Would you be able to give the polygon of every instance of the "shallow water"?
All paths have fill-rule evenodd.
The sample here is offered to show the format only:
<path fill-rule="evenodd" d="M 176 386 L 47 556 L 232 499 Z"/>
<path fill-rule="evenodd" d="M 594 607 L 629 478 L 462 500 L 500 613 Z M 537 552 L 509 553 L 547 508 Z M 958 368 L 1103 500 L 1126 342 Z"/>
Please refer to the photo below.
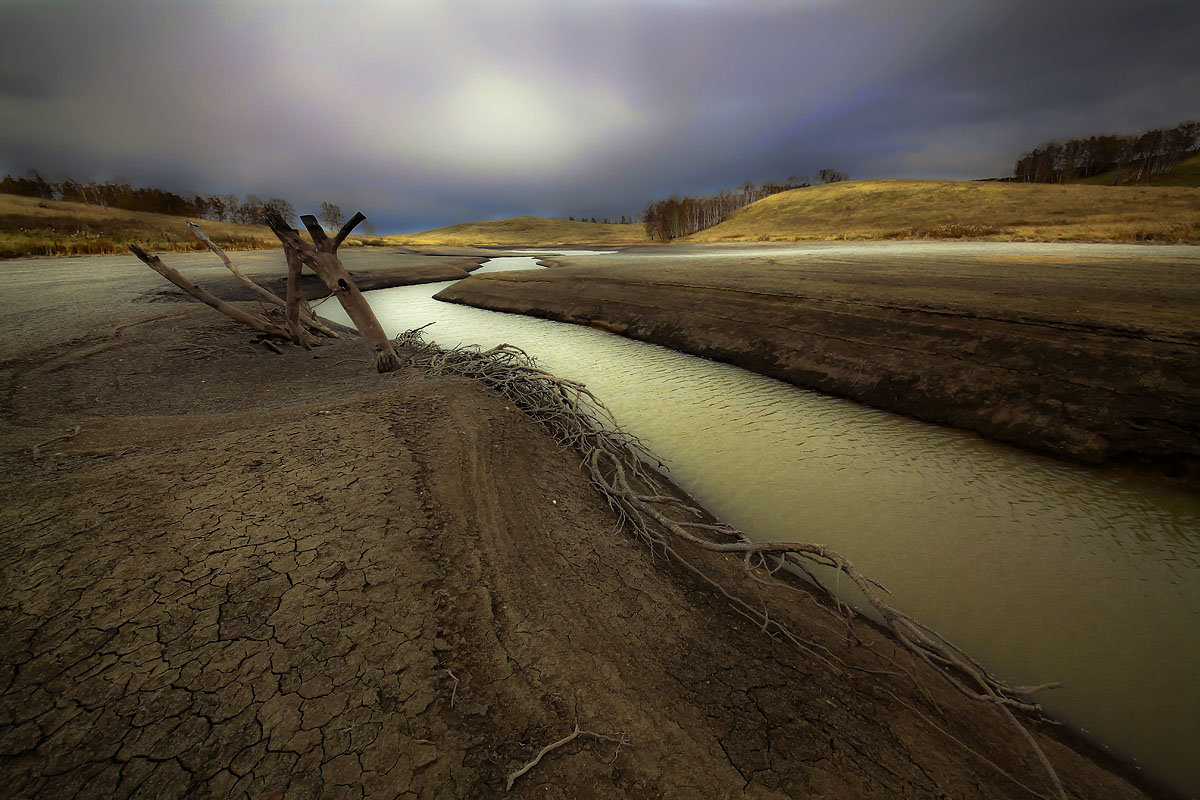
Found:
<path fill-rule="evenodd" d="M 1043 458 L 962 433 L 810 392 L 747 371 L 593 329 L 434 301 L 446 283 L 372 291 L 367 296 L 389 333 L 437 322 L 424 332 L 441 345 L 509 343 L 523 348 L 557 375 L 583 381 L 608 404 L 621 424 L 645 440 L 670 467 L 673 479 L 715 514 L 756 538 L 814 541 L 832 546 L 894 592 L 894 602 L 976 656 L 1005 679 L 1025 685 L 1060 680 L 1066 687 L 1040 697 L 1048 709 L 1187 792 L 1200 793 L 1200 788 L 1200 616 L 1200 494 Z M 494 259 L 476 272 L 537 267 L 533 257 Z M 339 310 L 325 304 L 320 313 L 346 323 Z"/>

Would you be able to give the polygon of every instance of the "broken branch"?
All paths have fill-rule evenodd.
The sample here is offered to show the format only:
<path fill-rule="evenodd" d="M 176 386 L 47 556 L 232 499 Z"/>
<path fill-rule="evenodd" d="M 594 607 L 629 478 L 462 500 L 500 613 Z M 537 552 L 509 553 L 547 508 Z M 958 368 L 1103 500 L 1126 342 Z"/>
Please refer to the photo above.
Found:
<path fill-rule="evenodd" d="M 299 218 L 311 235 L 314 246 L 319 249 L 327 243 L 328 238 L 323 228 L 315 216 L 311 215 L 303 215 Z"/>
<path fill-rule="evenodd" d="M 255 282 L 241 271 L 223 250 L 194 223 L 188 220 L 187 224 L 192 233 L 214 253 L 218 256 L 235 277 L 262 299 L 274 305 L 287 308 L 288 304 L 276 294 Z M 301 296 L 299 299 L 298 318 L 300 322 L 317 332 L 330 338 L 340 338 L 337 333 L 318 320 Z M 295 337 L 302 345 L 307 337 L 301 333 Z M 289 269 L 292 262 L 289 258 Z"/>
<path fill-rule="evenodd" d="M 284 328 L 270 323 L 258 316 L 245 312 L 218 298 L 187 280 L 176 270 L 165 265 L 158 256 L 151 255 L 135 244 L 130 244 L 129 249 L 148 266 L 188 294 L 224 314 L 266 335 L 284 340 L 290 340 L 291 336 Z"/>
<path fill-rule="evenodd" d="M 354 216 L 344 224 L 334 238 L 334 248 L 336 249 L 347 237 L 357 225 L 366 220 L 366 216 L 360 212 L 356 212 Z"/>

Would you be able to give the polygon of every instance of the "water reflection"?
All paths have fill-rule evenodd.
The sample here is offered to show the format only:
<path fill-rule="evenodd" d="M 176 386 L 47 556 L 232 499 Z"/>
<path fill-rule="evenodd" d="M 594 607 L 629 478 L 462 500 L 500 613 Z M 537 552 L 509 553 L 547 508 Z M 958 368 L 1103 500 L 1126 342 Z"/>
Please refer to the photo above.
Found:
<path fill-rule="evenodd" d="M 1189 791 L 1200 790 L 1200 676 L 1200 497 L 1191 493 L 1041 458 L 964 434 L 810 392 L 739 369 L 589 328 L 441 303 L 431 298 L 447 283 L 375 291 L 367 295 L 387 329 L 393 333 L 437 320 L 426 332 L 441 345 L 514 343 L 559 376 L 583 381 L 610 405 L 620 423 L 644 439 L 670 467 L 674 479 L 717 515 L 758 538 L 815 541 L 833 546 L 895 592 L 896 604 L 928 623 L 1016 684 L 1062 680 L 1067 688 L 1044 696 L 1046 706 Z M 480 270 L 530 268 L 534 259 L 496 259 Z"/>

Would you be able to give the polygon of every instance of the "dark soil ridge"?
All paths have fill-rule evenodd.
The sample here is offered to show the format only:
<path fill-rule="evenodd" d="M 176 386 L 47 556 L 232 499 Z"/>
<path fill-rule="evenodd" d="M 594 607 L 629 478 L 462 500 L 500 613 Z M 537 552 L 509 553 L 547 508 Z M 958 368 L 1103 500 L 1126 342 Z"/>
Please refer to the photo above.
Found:
<path fill-rule="evenodd" d="M 1039 453 L 1086 464 L 1127 466 L 1194 482 L 1200 479 L 1200 343 L 1176 336 L 1152 337 L 1128 328 L 975 315 L 955 310 L 742 290 L 735 286 L 694 285 L 606 275 L 601 269 L 565 268 L 537 272 L 501 273 L 473 276 L 439 292 L 439 300 L 587 325 L 735 365 L 797 385 L 938 424 L 956 427 Z"/>
<path fill-rule="evenodd" d="M 575 724 L 633 739 L 631 748 L 582 741 L 557 750 L 513 786 L 512 797 L 890 797 L 1023 798 L 1048 789 L 1038 763 L 998 714 L 961 696 L 868 624 L 844 625 L 805 596 L 770 602 L 771 611 L 844 667 L 834 669 L 771 640 L 724 605 L 706 585 L 637 547 L 578 469 L 578 460 L 499 397 L 467 382 L 413 372 L 374 375 L 358 343 L 347 339 L 312 353 L 269 354 L 205 308 L 37 348 L 1 366 L 5 420 L 0 443 L 0 761 L 6 792 L 11 797 L 488 797 L 501 795 L 506 776 Z M 1059 731 L 1035 731 L 1073 797 L 1145 797 L 1130 781 L 1100 766 Z M 701 567 L 742 593 L 753 593 L 737 565 L 712 556 Z M 76 425 L 82 432 L 31 454 L 32 447 Z"/>

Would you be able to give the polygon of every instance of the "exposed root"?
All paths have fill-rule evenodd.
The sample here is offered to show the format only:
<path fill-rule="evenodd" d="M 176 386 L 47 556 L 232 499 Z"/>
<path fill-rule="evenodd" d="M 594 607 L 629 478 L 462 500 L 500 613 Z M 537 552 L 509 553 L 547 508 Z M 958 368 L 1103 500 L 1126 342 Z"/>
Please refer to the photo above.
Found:
<path fill-rule="evenodd" d="M 582 736 L 587 736 L 604 741 L 615 742 L 618 746 L 613 758 L 614 761 L 623 746 L 632 745 L 632 743 L 623 733 L 616 736 L 601 734 L 588 730 L 582 730 L 576 721 L 573 732 L 562 738 L 542 748 L 533 759 L 507 776 L 506 792 L 511 791 L 513 785 L 516 780 L 537 765 L 546 754 Z"/>
<path fill-rule="evenodd" d="M 775 637 L 789 642 L 837 671 L 838 667 L 762 608 L 733 595 L 688 560 L 678 549 L 679 544 L 741 558 L 747 574 L 757 583 L 781 590 L 805 591 L 800 585 L 775 577 L 784 569 L 794 570 L 830 596 L 838 612 L 858 613 L 815 577 L 814 568 L 833 569 L 835 578 L 845 577 L 862 593 L 875 617 L 915 656 L 931 666 L 964 695 L 996 707 L 1014 724 L 1035 752 L 1061 797 L 1066 797 L 1057 775 L 1038 743 L 1012 711 L 1024 712 L 1039 721 L 1049 721 L 1031 694 L 1058 684 L 1029 687 L 1010 685 L 990 673 L 974 658 L 915 619 L 892 607 L 881 596 L 888 590 L 862 573 L 853 563 L 824 545 L 796 542 L 756 542 L 727 524 L 696 521 L 705 518 L 704 511 L 674 497 L 657 467 L 665 466 L 637 438 L 622 430 L 604 404 L 581 383 L 559 378 L 542 369 L 520 349 L 505 343 L 487 351 L 477 346 L 448 350 L 427 341 L 418 329 L 398 335 L 393 344 L 412 364 L 436 374 L 448 373 L 472 378 L 502 393 L 525 413 L 548 428 L 557 440 L 581 453 L 589 478 L 623 522 L 654 551 L 672 558 L 720 592 L 734 608 Z"/>
<path fill-rule="evenodd" d="M 932 728 L 960 746 L 969 753 L 1010 781 L 1034 797 L 1042 798 L 1046 796 L 1021 782 L 994 762 L 940 726 L 923 714 L 915 707 L 890 691 L 883 690 L 898 703 L 906 708 Z"/>

